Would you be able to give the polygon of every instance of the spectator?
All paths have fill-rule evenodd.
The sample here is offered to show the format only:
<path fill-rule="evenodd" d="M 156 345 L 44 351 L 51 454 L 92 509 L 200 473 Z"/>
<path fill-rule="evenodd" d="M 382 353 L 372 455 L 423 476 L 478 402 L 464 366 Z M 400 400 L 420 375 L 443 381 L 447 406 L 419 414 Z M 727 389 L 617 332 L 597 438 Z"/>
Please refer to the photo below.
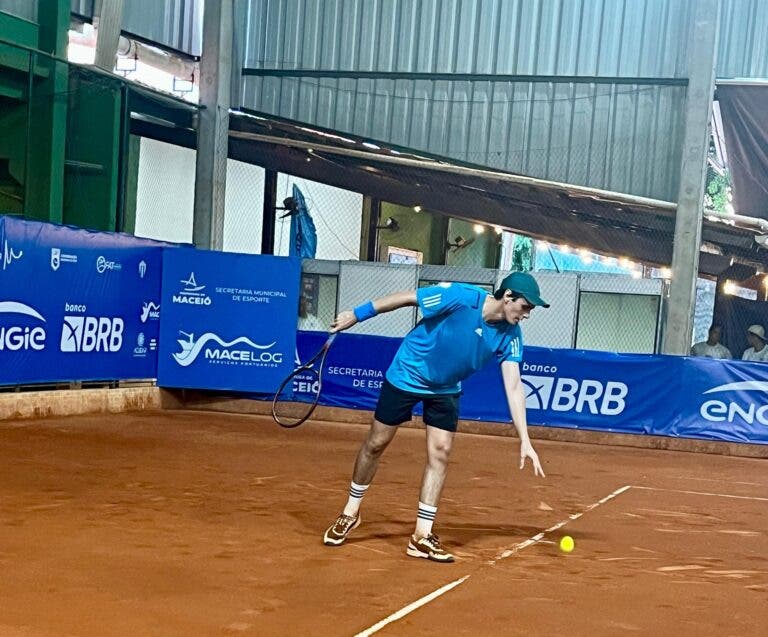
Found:
<path fill-rule="evenodd" d="M 732 359 L 732 355 L 729 349 L 723 345 L 720 341 L 722 334 L 722 326 L 714 322 L 709 329 L 707 340 L 699 342 L 693 345 L 691 351 L 692 356 L 706 357 L 716 359 Z"/>
<path fill-rule="evenodd" d="M 750 326 L 747 330 L 747 339 L 751 346 L 745 350 L 742 356 L 742 360 L 763 362 L 768 361 L 768 347 L 766 344 L 766 340 L 764 326 L 755 324 Z"/>

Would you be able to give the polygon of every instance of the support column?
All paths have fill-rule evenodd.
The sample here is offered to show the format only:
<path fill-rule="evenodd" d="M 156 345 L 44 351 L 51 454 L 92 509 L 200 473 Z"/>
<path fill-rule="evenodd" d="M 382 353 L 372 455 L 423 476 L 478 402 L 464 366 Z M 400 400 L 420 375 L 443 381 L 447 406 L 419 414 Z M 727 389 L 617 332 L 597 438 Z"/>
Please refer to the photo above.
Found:
<path fill-rule="evenodd" d="M 110 73 L 114 70 L 115 66 L 123 15 L 124 0 L 101 0 L 101 10 L 99 15 L 95 61 L 95 65 Z"/>
<path fill-rule="evenodd" d="M 698 0 L 695 4 L 694 22 L 688 54 L 689 64 L 689 81 L 683 118 L 683 142 L 673 250 L 672 273 L 667 319 L 662 348 L 663 353 L 682 355 L 690 352 L 702 226 L 702 214 L 713 95 L 715 83 L 715 69 L 720 7 L 720 0 Z"/>
<path fill-rule="evenodd" d="M 370 211 L 368 223 L 365 260 L 372 262 L 378 261 L 378 256 L 377 252 L 378 244 L 378 229 L 381 213 L 381 200 L 377 198 L 370 198 Z"/>
<path fill-rule="evenodd" d="M 269 255 L 274 254 L 274 240 L 275 228 L 277 184 L 278 173 L 273 170 L 266 169 L 263 199 L 262 224 L 262 231 L 261 254 Z"/>
<path fill-rule="evenodd" d="M 223 249 L 223 238 L 228 142 L 233 26 L 233 0 L 222 0 L 218 2 L 205 2 L 203 25 L 203 48 L 200 69 L 200 97 L 201 107 L 199 114 L 193 228 L 193 243 L 199 248 L 218 250 Z"/>
<path fill-rule="evenodd" d="M 58 60 L 66 58 L 67 36 L 70 13 L 70 2 L 66 0 L 39 0 L 38 7 L 39 36 L 38 43 L 39 49 L 56 57 L 50 57 L 31 53 L 29 70 L 28 123 L 24 184 L 24 215 L 41 221 L 61 222 L 64 190 L 64 170 L 67 118 L 68 64 Z"/>

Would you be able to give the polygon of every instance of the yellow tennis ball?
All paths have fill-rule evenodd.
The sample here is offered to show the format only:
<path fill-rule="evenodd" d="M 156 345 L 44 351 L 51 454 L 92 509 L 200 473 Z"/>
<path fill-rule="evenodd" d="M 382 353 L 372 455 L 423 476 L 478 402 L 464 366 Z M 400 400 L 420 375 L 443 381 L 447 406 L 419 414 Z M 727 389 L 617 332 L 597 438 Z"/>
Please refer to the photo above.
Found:
<path fill-rule="evenodd" d="M 561 538 L 559 545 L 560 550 L 566 553 L 569 553 L 573 551 L 575 546 L 575 542 L 571 536 L 566 535 Z"/>

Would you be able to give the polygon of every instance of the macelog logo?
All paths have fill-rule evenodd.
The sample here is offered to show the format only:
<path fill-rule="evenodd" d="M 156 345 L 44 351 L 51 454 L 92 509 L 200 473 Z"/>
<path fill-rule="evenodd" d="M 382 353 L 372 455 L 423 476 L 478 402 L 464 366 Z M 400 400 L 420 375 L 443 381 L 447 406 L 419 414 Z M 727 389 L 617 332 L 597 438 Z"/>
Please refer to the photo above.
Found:
<path fill-rule="evenodd" d="M 188 339 L 177 339 L 182 351 L 172 356 L 180 366 L 186 367 L 192 364 L 204 349 L 204 358 L 211 363 L 244 365 L 249 366 L 276 366 L 283 362 L 283 354 L 279 352 L 273 352 L 267 351 L 275 345 L 276 341 L 266 345 L 260 345 L 253 342 L 248 337 L 242 336 L 228 342 L 223 340 L 217 335 L 209 331 L 195 340 L 193 334 L 180 331 Z M 211 341 L 215 342 L 213 347 L 205 347 Z M 249 349 L 234 347 L 243 344 Z"/>
<path fill-rule="evenodd" d="M 589 379 L 577 380 L 572 378 L 523 375 L 522 382 L 526 391 L 526 408 L 561 412 L 574 411 L 581 413 L 585 411 L 594 414 L 614 416 L 622 413 L 626 406 L 626 398 L 628 394 L 627 384 L 615 381 L 604 382 Z"/>
<path fill-rule="evenodd" d="M 706 420 L 713 422 L 726 422 L 733 423 L 737 418 L 748 424 L 752 424 L 756 421 L 764 425 L 768 425 L 768 401 L 764 400 L 757 403 L 750 401 L 746 395 L 739 401 L 714 398 L 704 401 L 700 408 L 700 415 Z M 703 395 L 731 392 L 768 392 L 768 381 L 742 381 L 729 383 L 715 387 L 703 392 Z"/>
<path fill-rule="evenodd" d="M 65 352 L 120 352 L 123 340 L 124 320 L 118 317 L 65 316 L 61 334 L 60 351 Z"/>
<path fill-rule="evenodd" d="M 150 301 L 148 302 L 144 302 L 142 308 L 140 315 L 140 319 L 142 323 L 146 323 L 149 319 L 155 320 L 159 320 L 160 316 L 160 305 Z"/>
<path fill-rule="evenodd" d="M 10 351 L 29 350 L 42 351 L 45 346 L 46 332 L 44 328 L 39 326 L 19 325 L 0 325 L 0 351 L 6 350 Z M 15 314 L 25 316 L 45 323 L 45 319 L 32 307 L 16 301 L 1 301 L 0 306 L 0 321 L 3 314 Z"/>

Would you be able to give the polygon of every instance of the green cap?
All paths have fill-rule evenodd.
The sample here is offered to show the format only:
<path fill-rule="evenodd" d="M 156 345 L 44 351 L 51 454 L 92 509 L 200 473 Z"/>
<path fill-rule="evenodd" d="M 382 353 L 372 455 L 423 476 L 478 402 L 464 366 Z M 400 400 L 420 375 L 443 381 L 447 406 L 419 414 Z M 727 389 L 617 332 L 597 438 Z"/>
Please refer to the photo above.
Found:
<path fill-rule="evenodd" d="M 548 308 L 551 306 L 543 300 L 540 295 L 540 289 L 536 281 L 532 275 L 524 272 L 512 272 L 503 279 L 498 290 L 495 294 L 496 298 L 501 298 L 505 290 L 509 290 L 516 294 L 524 297 L 532 305 Z"/>

